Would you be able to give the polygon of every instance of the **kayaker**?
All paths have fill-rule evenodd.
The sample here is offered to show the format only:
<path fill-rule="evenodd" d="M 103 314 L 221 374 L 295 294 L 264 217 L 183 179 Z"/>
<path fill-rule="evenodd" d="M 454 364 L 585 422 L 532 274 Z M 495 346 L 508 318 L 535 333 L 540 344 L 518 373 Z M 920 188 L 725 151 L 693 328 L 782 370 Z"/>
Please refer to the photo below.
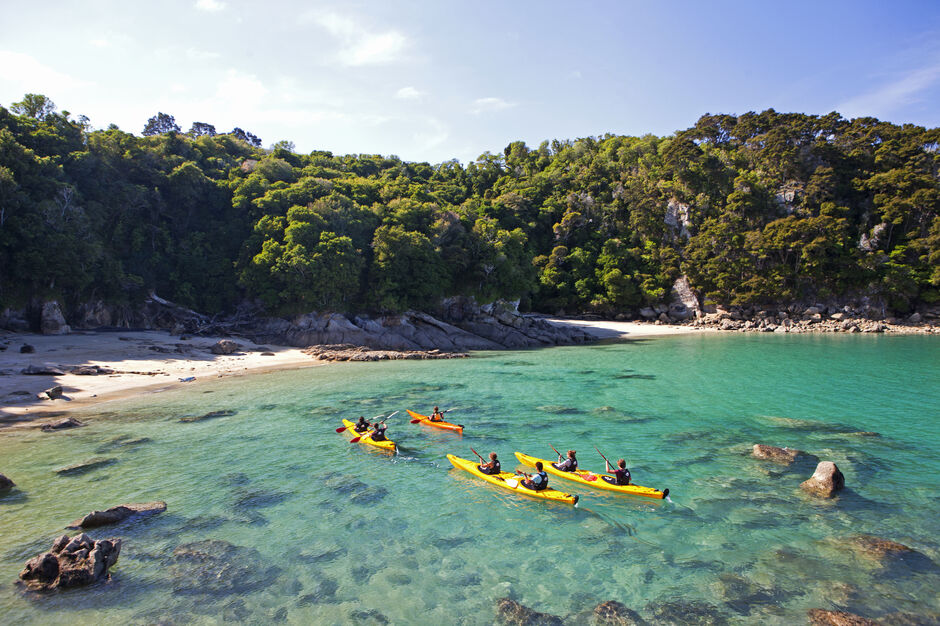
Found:
<path fill-rule="evenodd" d="M 363 433 L 367 431 L 370 427 L 370 423 L 365 420 L 364 416 L 360 416 L 357 422 L 354 426 L 354 430 L 358 433 Z"/>
<path fill-rule="evenodd" d="M 440 422 L 444 421 L 443 413 L 439 409 L 437 406 L 435 406 L 432 413 L 429 417 L 429 421 L 436 422 Z"/>
<path fill-rule="evenodd" d="M 519 472 L 526 478 L 522 482 L 524 487 L 537 491 L 545 490 L 548 486 L 548 476 L 544 469 L 541 461 L 537 461 L 535 464 L 536 473 L 531 475 L 524 472 Z"/>
<path fill-rule="evenodd" d="M 630 470 L 626 468 L 626 464 L 624 459 L 619 459 L 617 462 L 618 467 L 616 469 L 611 467 L 608 461 L 605 458 L 606 472 L 614 474 L 613 480 L 614 484 L 622 486 L 630 485 L 631 477 Z M 608 482 L 612 482 L 608 477 L 604 477 Z"/>
<path fill-rule="evenodd" d="M 380 422 L 375 425 L 375 429 L 371 436 L 372 441 L 386 441 L 385 431 L 387 430 L 387 425 L 382 422 Z"/>
<path fill-rule="evenodd" d="M 487 463 L 481 463 L 478 467 L 483 474 L 494 475 L 501 473 L 501 465 L 497 457 L 496 452 L 490 452 L 489 457 L 490 461 Z"/>
<path fill-rule="evenodd" d="M 558 462 L 553 464 L 554 467 L 559 470 L 569 472 L 573 472 L 577 470 L 578 464 L 576 457 L 576 451 L 572 450 L 567 450 L 567 458 L 563 461 L 560 455 L 559 456 Z"/>

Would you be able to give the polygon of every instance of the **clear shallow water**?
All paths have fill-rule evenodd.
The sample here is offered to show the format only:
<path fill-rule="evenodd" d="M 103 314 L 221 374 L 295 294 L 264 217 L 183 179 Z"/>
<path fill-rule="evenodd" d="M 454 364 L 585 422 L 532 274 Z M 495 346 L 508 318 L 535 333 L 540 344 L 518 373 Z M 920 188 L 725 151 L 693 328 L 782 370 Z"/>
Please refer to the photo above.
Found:
<path fill-rule="evenodd" d="M 498 598 L 509 596 L 532 608 L 583 622 L 597 603 L 615 599 L 651 618 L 664 602 L 705 602 L 729 622 L 794 624 L 812 607 L 845 609 L 874 617 L 893 611 L 940 611 L 940 498 L 935 494 L 940 463 L 940 341 L 930 337 L 754 336 L 678 336 L 589 347 L 480 354 L 469 360 L 343 364 L 211 382 L 88 410 L 89 427 L 58 433 L 0 433 L 0 468 L 20 489 L 0 499 L 0 615 L 8 623 L 214 623 L 227 621 L 310 623 L 492 623 Z M 498 451 L 505 467 L 514 467 L 514 450 L 550 458 L 550 446 L 578 449 L 582 467 L 604 469 L 593 444 L 610 457 L 626 457 L 637 484 L 671 489 L 671 502 L 610 496 L 555 479 L 553 485 L 583 495 L 578 508 L 517 498 L 450 468 L 444 454 Z M 65 524 L 92 509 L 156 499 L 166 500 L 169 511 L 148 520 L 90 533 L 93 537 L 120 536 L 126 540 L 111 585 L 39 597 L 24 596 L 12 584 L 26 559 L 48 548 Z M 797 485 L 812 473 L 812 464 L 790 471 L 747 457 L 753 443 L 796 447 L 837 463 L 849 487 L 833 502 L 804 497 Z M 240 586 L 187 582 L 184 565 L 171 555 L 177 546 L 211 538 L 239 546 L 224 557 Z M 395 458 L 352 444 L 334 432 L 341 418 L 394 411 L 389 433 L 403 448 Z M 933 562 L 884 566 L 841 547 L 839 540 L 861 532 L 882 536 L 915 548 Z M 426 410 L 435 405 L 461 408 L 448 416 L 468 427 L 463 437 L 409 424 L 404 409 Z M 117 462 L 80 476 L 60 477 L 54 469 L 95 457 L 115 458 Z M 178 418 L 229 408 L 235 415 L 182 424 Z M 876 431 L 880 437 L 852 435 L 858 431 Z"/>

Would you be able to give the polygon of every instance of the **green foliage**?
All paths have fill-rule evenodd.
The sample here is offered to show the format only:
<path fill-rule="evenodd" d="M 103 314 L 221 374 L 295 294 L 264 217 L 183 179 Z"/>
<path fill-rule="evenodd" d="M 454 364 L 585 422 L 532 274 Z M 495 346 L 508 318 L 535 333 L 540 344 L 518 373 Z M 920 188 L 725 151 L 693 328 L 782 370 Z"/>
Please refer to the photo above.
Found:
<path fill-rule="evenodd" d="M 75 121 L 44 96 L 29 93 L 9 110 L 0 107 L 0 306 L 53 295 L 72 305 L 94 298 L 130 303 L 152 288 L 162 296 L 211 313 L 229 310 L 246 297 L 259 300 L 272 312 L 435 309 L 442 297 L 463 293 L 484 301 L 518 299 L 535 310 L 616 313 L 664 301 L 675 279 L 685 273 L 700 292 L 719 304 L 775 303 L 866 294 L 882 297 L 900 311 L 940 299 L 940 184 L 937 179 L 939 130 L 875 120 L 767 112 L 703 116 L 693 127 L 665 138 L 606 136 L 546 142 L 533 149 L 519 140 L 470 162 L 410 163 L 380 155 L 297 154 L 290 140 L 279 141 L 265 152 L 258 137 L 239 128 L 221 136 L 210 123 L 197 122 L 183 135 L 172 116 L 161 113 L 149 120 L 142 138 L 114 128 L 90 131 L 85 117 Z M 862 234 L 874 243 L 860 247 Z"/>

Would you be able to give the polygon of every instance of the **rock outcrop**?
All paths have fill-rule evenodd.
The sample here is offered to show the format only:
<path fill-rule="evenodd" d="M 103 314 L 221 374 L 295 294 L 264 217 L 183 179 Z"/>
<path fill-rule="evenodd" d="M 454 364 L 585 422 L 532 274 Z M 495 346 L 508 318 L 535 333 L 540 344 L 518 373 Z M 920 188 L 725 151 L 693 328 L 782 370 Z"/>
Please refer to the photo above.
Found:
<path fill-rule="evenodd" d="M 594 626 L 645 626 L 647 622 L 636 612 L 630 609 L 621 603 L 616 601 L 608 601 L 597 605 L 592 612 L 593 619 Z"/>
<path fill-rule="evenodd" d="M 83 533 L 71 538 L 67 535 L 63 535 L 56 539 L 50 550 L 28 561 L 18 576 L 30 590 L 41 591 L 87 585 L 111 578 L 107 570 L 117 562 L 121 547 L 121 539 L 113 538 L 101 540 L 94 540 Z"/>
<path fill-rule="evenodd" d="M 443 359 L 464 358 L 470 356 L 466 353 L 458 352 L 442 352 L 438 350 L 417 351 L 413 350 L 375 350 L 367 347 L 344 344 L 340 345 L 326 345 L 312 346 L 302 351 L 319 360 L 328 361 L 365 361 Z"/>
<path fill-rule="evenodd" d="M 841 611 L 836 611 L 820 609 L 810 609 L 807 613 L 808 618 L 811 626 L 879 626 L 878 622 L 854 614 Z"/>
<path fill-rule="evenodd" d="M 844 488 L 845 483 L 843 475 L 834 462 L 824 461 L 819 463 L 812 477 L 800 484 L 801 488 L 814 495 L 822 497 L 831 498 L 838 491 Z"/>
<path fill-rule="evenodd" d="M 54 422 L 46 423 L 41 426 L 41 430 L 45 432 L 50 432 L 59 430 L 75 428 L 84 426 L 84 423 L 72 417 L 70 417 Z"/>
<path fill-rule="evenodd" d="M 0 493 L 3 493 L 11 489 L 15 486 L 15 483 L 4 475 L 0 473 Z"/>
<path fill-rule="evenodd" d="M 54 400 L 59 399 L 64 397 L 64 393 L 62 385 L 56 385 L 39 393 L 37 396 L 40 399 L 45 399 Z"/>
<path fill-rule="evenodd" d="M 74 529 L 79 528 L 86 529 L 115 524 L 131 518 L 139 518 L 152 516 L 165 511 L 167 507 L 165 502 L 159 501 L 154 502 L 126 504 L 110 508 L 104 511 L 95 510 L 69 524 L 66 528 Z"/>
<path fill-rule="evenodd" d="M 65 318 L 57 301 L 50 301 L 44 303 L 42 307 L 41 314 L 40 329 L 42 334 L 47 335 L 58 335 L 69 334 L 71 331 L 70 327 L 66 322 Z"/>
<path fill-rule="evenodd" d="M 563 626 L 564 622 L 562 618 L 550 614 L 538 612 L 506 597 L 498 600 L 497 605 L 497 623 L 507 626 Z"/>
<path fill-rule="evenodd" d="M 230 340 L 224 339 L 219 341 L 210 348 L 210 350 L 213 354 L 222 355 L 229 355 L 240 351 L 244 348 L 239 344 Z"/>

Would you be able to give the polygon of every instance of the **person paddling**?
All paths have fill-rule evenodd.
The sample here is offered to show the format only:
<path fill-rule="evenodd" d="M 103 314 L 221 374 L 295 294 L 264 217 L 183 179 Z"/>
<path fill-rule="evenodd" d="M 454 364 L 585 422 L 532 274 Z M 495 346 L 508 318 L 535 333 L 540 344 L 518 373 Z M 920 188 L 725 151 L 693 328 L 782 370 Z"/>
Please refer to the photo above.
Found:
<path fill-rule="evenodd" d="M 631 477 L 630 470 L 626 468 L 626 464 L 624 459 L 619 459 L 617 462 L 617 468 L 612 468 L 608 460 L 605 458 L 606 471 L 614 475 L 612 480 L 608 477 L 602 477 L 608 482 L 612 482 L 617 485 L 623 486 L 630 485 Z"/>
<path fill-rule="evenodd" d="M 546 489 L 548 486 L 548 474 L 544 471 L 542 462 L 538 460 L 535 464 L 536 473 L 531 475 L 523 472 L 516 471 L 526 478 L 522 481 L 522 485 L 527 488 L 532 490 L 539 491 Z"/>
<path fill-rule="evenodd" d="M 440 422 L 444 421 L 443 413 L 440 411 L 438 406 L 435 406 L 432 413 L 429 417 L 429 421 L 436 422 Z"/>
<path fill-rule="evenodd" d="M 360 416 L 358 420 L 354 426 L 354 430 L 358 433 L 365 433 L 371 426 L 369 422 L 365 420 L 364 416 Z"/>
<path fill-rule="evenodd" d="M 385 433 L 387 426 L 383 421 L 378 423 L 374 425 L 374 430 L 371 435 L 371 439 L 376 442 L 387 441 Z"/>
<path fill-rule="evenodd" d="M 563 461 L 561 455 L 559 454 L 558 462 L 553 464 L 553 467 L 561 471 L 572 472 L 576 471 L 578 467 L 578 462 L 576 458 L 576 451 L 572 450 L 567 450 L 567 457 Z"/>
<path fill-rule="evenodd" d="M 482 473 L 489 475 L 496 475 L 501 473 L 501 465 L 496 452 L 489 452 L 489 462 L 480 464 L 479 468 Z M 479 460 L 483 461 L 482 456 Z"/>

